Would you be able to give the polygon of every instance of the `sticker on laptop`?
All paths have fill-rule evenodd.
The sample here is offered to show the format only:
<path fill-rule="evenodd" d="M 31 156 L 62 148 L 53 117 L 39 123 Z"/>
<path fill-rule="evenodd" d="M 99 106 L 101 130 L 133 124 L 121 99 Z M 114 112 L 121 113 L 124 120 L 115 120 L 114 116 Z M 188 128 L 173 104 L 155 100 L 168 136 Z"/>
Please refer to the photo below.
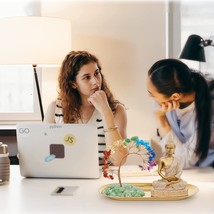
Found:
<path fill-rule="evenodd" d="M 66 134 L 64 138 L 64 142 L 66 145 L 70 145 L 69 146 L 74 144 L 76 141 L 76 137 L 75 136 L 71 134 L 67 134 L 67 136 Z"/>
<path fill-rule="evenodd" d="M 64 145 L 60 144 L 50 144 L 50 148 L 49 146 L 50 151 L 50 155 L 46 156 L 45 158 L 45 162 L 49 162 L 54 160 L 55 159 L 61 159 L 65 158 L 65 152 Z"/>

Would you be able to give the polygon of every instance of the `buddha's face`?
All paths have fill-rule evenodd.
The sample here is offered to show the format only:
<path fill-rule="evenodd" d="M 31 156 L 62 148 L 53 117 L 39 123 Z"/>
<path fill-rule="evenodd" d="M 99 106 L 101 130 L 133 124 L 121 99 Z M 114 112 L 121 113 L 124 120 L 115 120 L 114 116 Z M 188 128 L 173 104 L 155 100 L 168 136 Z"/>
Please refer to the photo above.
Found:
<path fill-rule="evenodd" d="M 171 155 L 173 155 L 175 151 L 175 144 L 166 144 L 165 147 L 166 154 Z"/>

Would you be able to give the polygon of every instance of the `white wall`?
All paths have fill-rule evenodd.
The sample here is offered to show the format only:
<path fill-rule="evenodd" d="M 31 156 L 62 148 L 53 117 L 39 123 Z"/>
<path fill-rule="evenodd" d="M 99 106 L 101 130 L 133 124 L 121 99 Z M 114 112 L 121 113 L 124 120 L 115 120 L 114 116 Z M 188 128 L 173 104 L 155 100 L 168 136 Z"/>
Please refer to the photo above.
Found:
<path fill-rule="evenodd" d="M 156 132 L 156 127 L 152 113 L 153 107 L 153 101 L 148 97 L 145 85 L 145 79 L 147 71 L 152 64 L 159 59 L 165 58 L 166 45 L 165 36 L 166 25 L 165 22 L 165 5 L 163 1 L 106 1 L 57 1 L 42 1 L 42 16 L 59 17 L 71 20 L 72 32 L 72 50 L 86 50 L 92 52 L 99 58 L 102 65 L 102 70 L 116 98 L 117 98 L 126 105 L 128 118 L 128 136 L 138 135 L 141 139 L 153 136 Z M 56 90 L 58 70 L 52 69 L 43 72 L 43 94 L 44 110 L 46 110 L 48 103 L 52 101 L 56 95 Z"/>

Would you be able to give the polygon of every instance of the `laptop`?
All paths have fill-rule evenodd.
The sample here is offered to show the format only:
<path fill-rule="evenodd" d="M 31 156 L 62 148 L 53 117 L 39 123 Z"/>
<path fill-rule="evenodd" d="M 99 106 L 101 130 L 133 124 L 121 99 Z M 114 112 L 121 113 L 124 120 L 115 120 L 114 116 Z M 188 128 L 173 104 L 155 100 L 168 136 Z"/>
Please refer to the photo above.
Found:
<path fill-rule="evenodd" d="M 98 146 L 97 127 L 85 124 L 58 124 L 36 123 L 32 124 L 18 123 L 16 127 L 17 141 L 19 157 L 20 173 L 22 177 L 47 178 L 97 178 L 100 176 L 98 154 Z"/>

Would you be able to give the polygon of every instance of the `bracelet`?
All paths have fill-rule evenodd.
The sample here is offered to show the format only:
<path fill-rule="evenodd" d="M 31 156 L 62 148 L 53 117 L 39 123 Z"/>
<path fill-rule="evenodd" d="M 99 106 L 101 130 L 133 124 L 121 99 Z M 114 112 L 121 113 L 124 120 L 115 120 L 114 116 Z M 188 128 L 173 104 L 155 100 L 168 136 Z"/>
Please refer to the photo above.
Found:
<path fill-rule="evenodd" d="M 103 129 L 104 132 L 110 132 L 115 130 L 119 127 L 118 126 L 114 126 L 106 129 Z"/>

